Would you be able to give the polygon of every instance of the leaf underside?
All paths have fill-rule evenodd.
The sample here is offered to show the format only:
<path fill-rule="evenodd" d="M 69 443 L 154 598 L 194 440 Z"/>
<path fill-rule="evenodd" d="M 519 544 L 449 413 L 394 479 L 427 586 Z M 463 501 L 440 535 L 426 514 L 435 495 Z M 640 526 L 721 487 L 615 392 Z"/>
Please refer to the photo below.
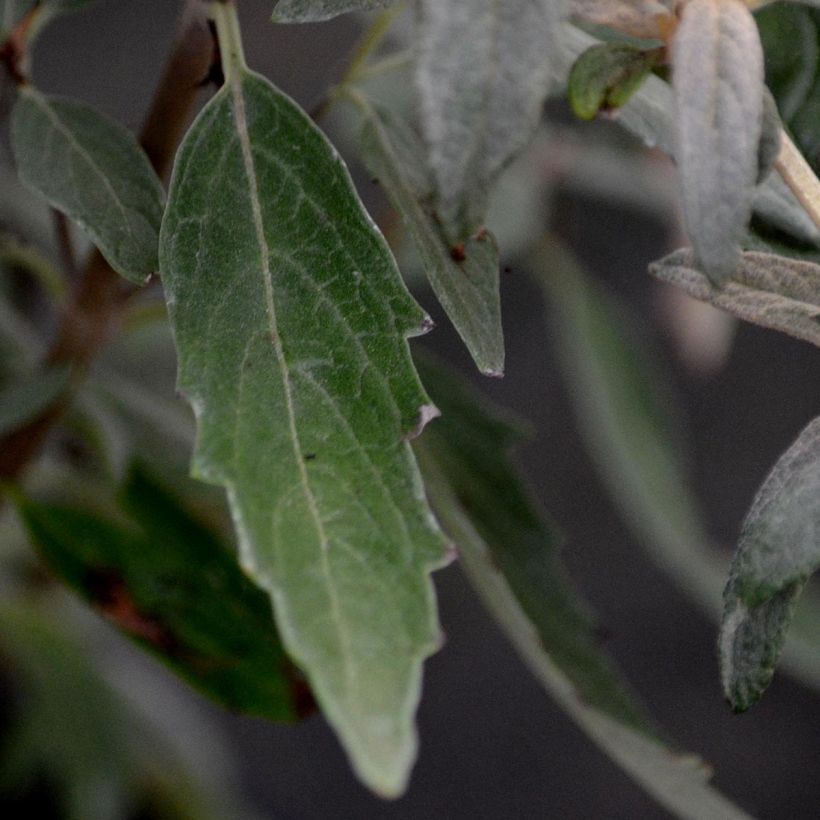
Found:
<path fill-rule="evenodd" d="M 275 5 L 272 17 L 273 22 L 313 22 L 325 20 L 346 13 L 354 11 L 371 11 L 385 8 L 394 4 L 397 0 L 280 0 Z"/>
<path fill-rule="evenodd" d="M 404 288 L 389 249 L 360 204 L 342 160 L 301 110 L 261 77 L 238 67 L 194 124 L 179 153 L 161 237 L 161 265 L 179 357 L 179 385 L 194 407 L 200 431 L 193 464 L 195 476 L 226 487 L 239 539 L 242 566 L 270 594 L 284 645 L 306 674 L 326 717 L 337 731 L 360 777 L 377 792 L 394 796 L 403 790 L 416 750 L 413 716 L 419 696 L 422 660 L 438 647 L 439 635 L 429 571 L 443 562 L 444 543 L 428 509 L 408 440 L 434 412 L 412 366 L 405 337 L 422 333 L 428 320 Z"/>

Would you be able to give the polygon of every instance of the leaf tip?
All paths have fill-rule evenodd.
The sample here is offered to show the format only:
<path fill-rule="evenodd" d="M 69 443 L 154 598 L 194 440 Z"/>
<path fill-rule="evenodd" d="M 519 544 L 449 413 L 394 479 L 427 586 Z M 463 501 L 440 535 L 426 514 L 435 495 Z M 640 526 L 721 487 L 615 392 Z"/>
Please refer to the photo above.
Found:
<path fill-rule="evenodd" d="M 418 437 L 422 432 L 428 423 L 441 415 L 439 409 L 431 403 L 427 404 L 422 404 L 417 411 L 416 423 L 414 427 L 405 434 L 404 441 L 410 441 Z"/>

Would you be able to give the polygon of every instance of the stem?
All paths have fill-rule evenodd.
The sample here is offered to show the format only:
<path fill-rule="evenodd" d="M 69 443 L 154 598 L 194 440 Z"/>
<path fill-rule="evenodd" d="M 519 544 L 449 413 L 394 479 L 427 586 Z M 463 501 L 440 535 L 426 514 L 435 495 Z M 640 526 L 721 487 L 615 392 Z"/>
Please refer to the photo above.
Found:
<path fill-rule="evenodd" d="M 242 42 L 240 26 L 234 0 L 214 0 L 209 6 L 209 15 L 215 24 L 226 84 L 230 84 L 235 78 L 237 73 L 247 68 Z"/>
<path fill-rule="evenodd" d="M 45 365 L 66 364 L 72 366 L 73 386 L 38 417 L 0 440 L 0 480 L 15 480 L 38 453 L 51 428 L 61 417 L 69 405 L 72 392 L 101 347 L 115 334 L 126 296 L 133 292 L 111 268 L 98 251 L 93 251 L 86 265 L 73 297 L 65 312 L 55 340 L 46 358 Z M 188 3 L 182 15 L 180 31 L 146 119 L 140 140 L 158 174 L 162 177 L 166 176 L 172 162 L 178 142 L 190 119 L 199 89 L 209 76 L 214 60 L 214 42 L 201 14 L 199 0 Z"/>
<path fill-rule="evenodd" d="M 775 163 L 775 167 L 797 198 L 816 226 L 820 229 L 820 181 L 801 153 L 786 133 L 781 131 L 781 151 Z"/>
<path fill-rule="evenodd" d="M 64 276 L 71 282 L 76 281 L 78 274 L 78 267 L 68 223 L 67 219 L 64 213 L 52 208 L 52 213 L 54 228 L 58 244 L 63 271 Z"/>

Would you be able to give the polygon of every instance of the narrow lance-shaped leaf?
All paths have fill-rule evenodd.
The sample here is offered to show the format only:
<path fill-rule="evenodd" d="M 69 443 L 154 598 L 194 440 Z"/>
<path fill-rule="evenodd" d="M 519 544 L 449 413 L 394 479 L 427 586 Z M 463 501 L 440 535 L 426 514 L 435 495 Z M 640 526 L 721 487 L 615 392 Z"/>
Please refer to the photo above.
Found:
<path fill-rule="evenodd" d="M 274 720 L 293 720 L 309 708 L 310 694 L 285 656 L 274 629 L 268 596 L 243 575 L 230 549 L 182 509 L 177 501 L 140 467 L 130 471 L 119 500 L 129 520 L 128 526 L 79 509 L 18 499 L 18 508 L 32 540 L 53 571 L 104 617 L 198 689 L 230 709 Z"/>
<path fill-rule="evenodd" d="M 677 154 L 687 228 L 701 264 L 713 282 L 720 284 L 732 275 L 738 261 L 739 244 L 751 214 L 754 188 L 758 174 L 758 148 L 761 134 L 763 110 L 763 53 L 756 25 L 749 9 L 741 0 L 691 0 L 684 6 L 681 23 L 674 40 L 674 85 L 677 109 Z"/>
<path fill-rule="evenodd" d="M 550 88 L 554 36 L 565 11 L 565 0 L 417 0 L 417 32 L 418 48 L 416 76 L 423 130 L 436 187 L 437 209 L 450 243 L 460 243 L 483 226 L 491 185 L 500 171 L 528 142 L 536 127 L 544 100 Z"/>
<path fill-rule="evenodd" d="M 280 0 L 275 4 L 272 18 L 274 22 L 312 22 L 324 20 L 346 13 L 354 11 L 370 11 L 385 8 L 394 4 L 397 0 Z"/>
<path fill-rule="evenodd" d="M 12 141 L 18 172 L 23 182 L 46 198 L 52 206 L 64 212 L 84 229 L 112 267 L 130 281 L 142 284 L 157 268 L 158 235 L 163 212 L 164 194 L 162 187 L 147 158 L 129 131 L 83 103 L 63 98 L 46 96 L 26 85 L 21 91 L 12 115 Z"/>
<path fill-rule="evenodd" d="M 757 701 L 770 682 L 793 615 L 798 597 L 810 575 L 820 567 L 820 419 L 814 419 L 779 460 L 758 492 L 743 525 L 729 580 L 724 595 L 725 608 L 719 644 L 722 678 L 725 692 L 736 711 L 744 711 Z"/>
<path fill-rule="evenodd" d="M 650 273 L 661 280 L 680 287 L 694 298 L 709 303 L 746 321 L 783 332 L 794 337 L 820 346 L 820 265 L 808 261 L 796 260 L 773 254 L 753 252 L 743 253 L 733 277 L 719 288 L 713 286 L 707 277 L 697 269 L 693 253 L 687 249 L 682 249 L 649 266 Z"/>
<path fill-rule="evenodd" d="M 161 239 L 161 265 L 179 357 L 179 386 L 195 407 L 199 428 L 194 475 L 226 488 L 239 539 L 242 566 L 270 594 L 284 645 L 306 674 L 326 717 L 337 731 L 359 776 L 378 793 L 395 796 L 403 790 L 417 748 L 413 718 L 420 691 L 422 662 L 440 643 L 429 571 L 444 561 L 444 542 L 425 502 L 420 478 L 408 441 L 435 412 L 414 371 L 405 337 L 422 333 L 429 321 L 405 289 L 387 245 L 363 209 L 342 161 L 301 108 L 244 65 L 234 8 L 214 4 L 227 82 L 201 113 L 178 152 Z"/>
<path fill-rule="evenodd" d="M 453 248 L 449 246 L 432 211 L 432 184 L 427 176 L 422 148 L 410 127 L 383 109 L 377 109 L 366 100 L 357 96 L 365 117 L 365 125 L 362 136 L 362 155 L 369 169 L 383 185 L 392 203 L 402 216 L 413 239 L 434 292 L 468 348 L 480 370 L 487 375 L 498 376 L 504 373 L 504 343 L 501 319 L 499 284 L 499 254 L 494 238 L 488 231 L 483 231 Z"/>
<path fill-rule="evenodd" d="M 681 818 L 724 820 L 748 816 L 708 785 L 708 767 L 695 757 L 683 755 L 660 742 L 607 656 L 596 647 L 587 613 L 572 591 L 556 554 L 558 539 L 551 525 L 537 512 L 509 462 L 506 450 L 518 437 L 503 418 L 451 375 L 425 367 L 422 372 L 435 400 L 441 403 L 442 418 L 433 423 L 417 445 L 431 501 L 444 527 L 457 544 L 464 569 L 480 597 L 539 682 L 595 743 L 661 804 Z"/>

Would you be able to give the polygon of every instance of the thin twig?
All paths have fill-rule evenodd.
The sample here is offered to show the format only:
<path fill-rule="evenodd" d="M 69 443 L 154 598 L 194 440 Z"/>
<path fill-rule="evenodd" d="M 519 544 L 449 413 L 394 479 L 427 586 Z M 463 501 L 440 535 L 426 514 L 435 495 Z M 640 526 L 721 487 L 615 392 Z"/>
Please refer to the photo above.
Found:
<path fill-rule="evenodd" d="M 820 181 L 808 163 L 787 134 L 782 130 L 781 137 L 781 151 L 775 163 L 775 167 L 797 198 L 816 226 L 820 230 Z"/>

